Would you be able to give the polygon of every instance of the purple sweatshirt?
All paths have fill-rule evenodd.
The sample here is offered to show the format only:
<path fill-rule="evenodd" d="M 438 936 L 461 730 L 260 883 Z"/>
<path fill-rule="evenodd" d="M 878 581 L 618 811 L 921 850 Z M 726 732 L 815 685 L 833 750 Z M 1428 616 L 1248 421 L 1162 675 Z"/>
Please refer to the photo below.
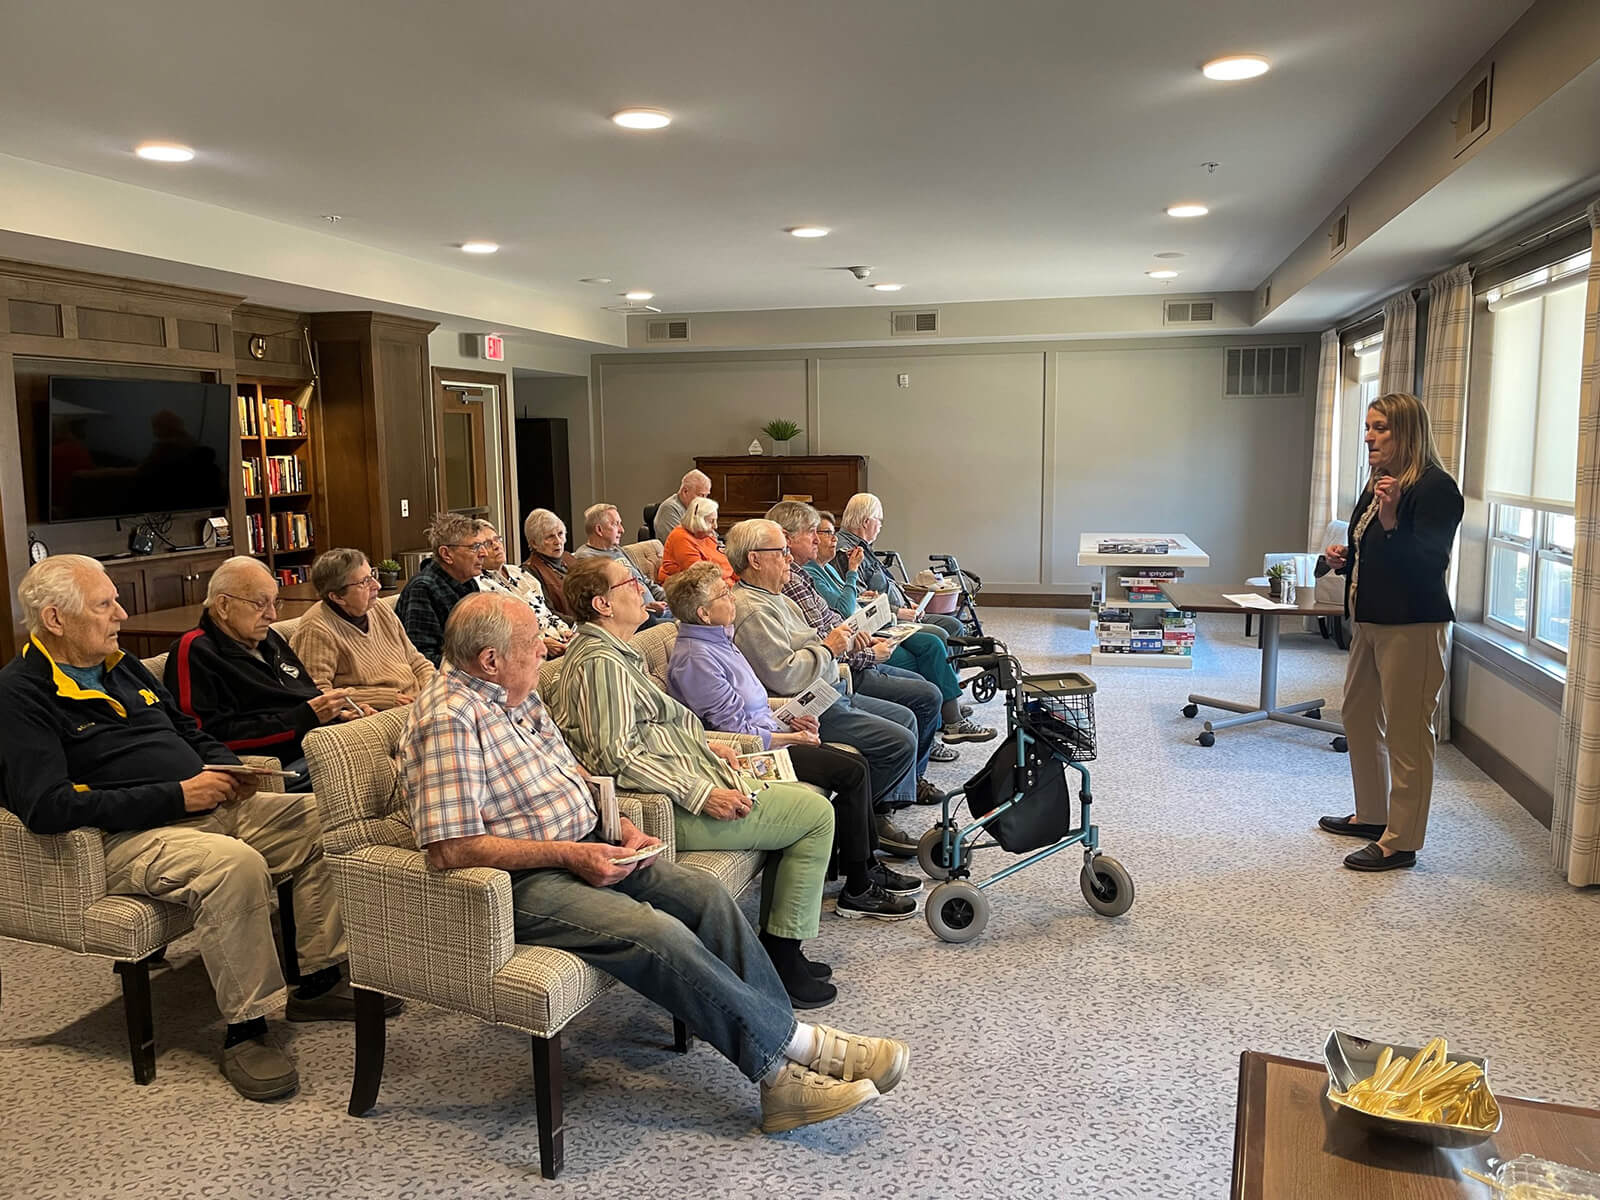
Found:
<path fill-rule="evenodd" d="M 669 660 L 668 681 L 670 694 L 699 717 L 707 730 L 760 736 L 764 747 L 770 749 L 772 734 L 787 728 L 779 723 L 769 707 L 767 692 L 734 642 L 731 626 L 679 623 L 677 638 Z"/>

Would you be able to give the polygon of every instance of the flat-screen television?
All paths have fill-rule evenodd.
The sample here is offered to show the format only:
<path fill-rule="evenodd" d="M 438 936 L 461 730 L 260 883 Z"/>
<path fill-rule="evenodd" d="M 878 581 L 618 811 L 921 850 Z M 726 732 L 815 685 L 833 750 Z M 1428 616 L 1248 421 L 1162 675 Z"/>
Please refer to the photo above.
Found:
<path fill-rule="evenodd" d="M 49 521 L 55 523 L 227 507 L 229 500 L 229 458 L 235 418 L 232 390 L 228 385 L 152 379 L 50 377 L 48 391 L 48 445 L 41 448 Z"/>

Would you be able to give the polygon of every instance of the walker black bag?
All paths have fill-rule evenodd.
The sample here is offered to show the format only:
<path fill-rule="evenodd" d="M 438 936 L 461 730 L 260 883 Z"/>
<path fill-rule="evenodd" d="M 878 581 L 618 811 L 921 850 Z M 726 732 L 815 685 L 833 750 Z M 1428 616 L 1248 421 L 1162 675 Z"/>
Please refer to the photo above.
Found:
<path fill-rule="evenodd" d="M 995 750 L 984 767 L 964 785 L 968 806 L 974 817 L 981 817 L 1022 793 L 1016 804 L 985 827 L 1009 853 L 1022 853 L 1056 843 L 1071 830 L 1071 800 L 1064 774 L 1064 763 L 1036 742 L 1029 742 L 1026 765 L 1018 770 L 1017 733 L 1013 733 Z"/>

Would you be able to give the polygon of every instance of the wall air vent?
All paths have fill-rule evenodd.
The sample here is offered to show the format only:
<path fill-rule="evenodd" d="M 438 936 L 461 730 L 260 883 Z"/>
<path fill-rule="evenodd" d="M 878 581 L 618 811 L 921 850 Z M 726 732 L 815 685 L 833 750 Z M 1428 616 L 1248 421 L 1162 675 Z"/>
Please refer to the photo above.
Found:
<path fill-rule="evenodd" d="M 686 341 L 690 339 L 689 323 L 687 319 L 648 320 L 646 330 L 646 342 Z"/>
<path fill-rule="evenodd" d="M 939 330 L 939 310 L 921 310 L 919 311 L 896 311 L 891 313 L 891 329 L 893 335 L 937 334 Z"/>
<path fill-rule="evenodd" d="M 1349 211 L 1346 207 L 1331 223 L 1328 229 L 1329 249 L 1329 256 L 1330 260 L 1337 257 L 1344 252 L 1347 244 L 1349 223 Z"/>
<path fill-rule="evenodd" d="M 1492 62 L 1485 70 L 1468 88 L 1459 102 L 1453 122 L 1455 137 L 1454 155 L 1459 155 L 1481 137 L 1489 129 L 1491 116 L 1493 68 Z"/>
<path fill-rule="evenodd" d="M 1302 394 L 1302 371 L 1303 349 L 1300 345 L 1269 346 L 1228 348 L 1226 352 L 1226 373 L 1224 396 L 1229 397 L 1293 397 Z"/>
<path fill-rule="evenodd" d="M 1174 300 L 1164 302 L 1163 324 L 1168 326 L 1204 324 L 1215 323 L 1215 300 Z"/>

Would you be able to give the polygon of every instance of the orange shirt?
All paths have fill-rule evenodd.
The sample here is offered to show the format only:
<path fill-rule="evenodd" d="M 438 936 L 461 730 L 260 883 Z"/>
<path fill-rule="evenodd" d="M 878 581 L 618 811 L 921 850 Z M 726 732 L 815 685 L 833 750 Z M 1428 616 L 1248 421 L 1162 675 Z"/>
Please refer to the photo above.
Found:
<path fill-rule="evenodd" d="M 737 576 L 728 560 L 718 547 L 714 534 L 697 536 L 689 533 L 681 524 L 671 532 L 664 544 L 662 561 L 658 573 L 658 582 L 664 583 L 667 579 L 697 562 L 708 561 L 717 564 L 730 588 L 737 583 Z"/>

